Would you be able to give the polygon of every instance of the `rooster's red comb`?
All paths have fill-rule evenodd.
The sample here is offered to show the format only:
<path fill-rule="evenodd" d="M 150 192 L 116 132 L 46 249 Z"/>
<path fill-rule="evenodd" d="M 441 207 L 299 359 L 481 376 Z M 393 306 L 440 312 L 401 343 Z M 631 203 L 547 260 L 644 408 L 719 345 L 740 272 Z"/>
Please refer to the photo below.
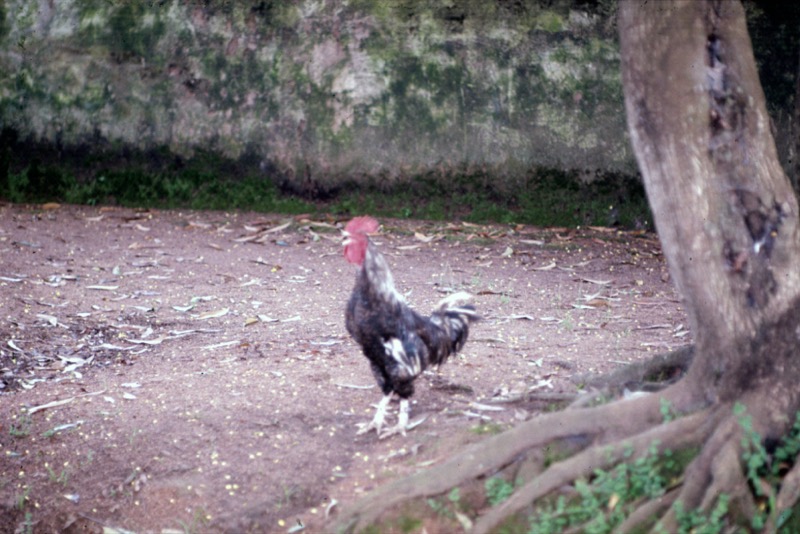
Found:
<path fill-rule="evenodd" d="M 363 233 L 368 234 L 377 232 L 379 225 L 377 220 L 369 216 L 359 216 L 361 217 L 356 217 L 347 223 L 347 224 L 344 230 L 350 234 Z"/>

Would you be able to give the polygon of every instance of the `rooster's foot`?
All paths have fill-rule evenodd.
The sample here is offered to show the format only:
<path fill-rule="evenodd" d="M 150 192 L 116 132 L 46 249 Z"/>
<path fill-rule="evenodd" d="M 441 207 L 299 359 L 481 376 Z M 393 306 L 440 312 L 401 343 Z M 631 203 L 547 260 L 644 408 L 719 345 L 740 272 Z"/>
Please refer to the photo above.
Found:
<path fill-rule="evenodd" d="M 379 431 L 379 439 L 384 439 L 393 435 L 400 434 L 405 436 L 407 431 L 413 429 L 424 421 L 428 416 L 409 424 L 409 419 L 410 407 L 408 399 L 401 399 L 397 425 L 387 429 L 381 433 Z"/>
<path fill-rule="evenodd" d="M 379 436 L 384 423 L 388 405 L 391 399 L 391 394 L 384 396 L 378 404 L 374 418 L 368 423 L 358 423 L 359 429 L 356 435 L 361 435 L 375 429 Z"/>

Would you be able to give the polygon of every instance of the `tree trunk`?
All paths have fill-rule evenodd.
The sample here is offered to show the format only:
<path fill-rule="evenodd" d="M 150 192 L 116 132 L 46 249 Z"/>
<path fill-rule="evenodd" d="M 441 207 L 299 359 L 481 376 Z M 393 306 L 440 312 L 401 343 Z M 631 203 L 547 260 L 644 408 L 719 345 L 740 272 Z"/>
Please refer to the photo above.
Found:
<path fill-rule="evenodd" d="M 619 19 L 623 79 L 629 128 L 664 252 L 679 292 L 683 295 L 697 345 L 697 355 L 687 378 L 699 396 L 694 402 L 728 401 L 753 390 L 787 386 L 775 408 L 784 413 L 797 407 L 797 380 L 800 376 L 800 361 L 788 349 L 797 342 L 792 324 L 783 325 L 785 332 L 773 332 L 772 337 L 786 337 L 785 347 L 763 347 L 765 336 L 796 313 L 800 291 L 800 244 L 798 232 L 798 206 L 793 190 L 779 164 L 741 3 L 728 0 L 653 2 L 628 1 L 621 3 Z"/>
<path fill-rule="evenodd" d="M 798 54 L 798 63 L 796 73 L 794 102 L 793 111 L 790 123 L 790 132 L 791 136 L 790 145 L 792 151 L 790 159 L 790 171 L 791 175 L 790 178 L 793 187 L 796 193 L 800 192 L 800 54 Z"/>

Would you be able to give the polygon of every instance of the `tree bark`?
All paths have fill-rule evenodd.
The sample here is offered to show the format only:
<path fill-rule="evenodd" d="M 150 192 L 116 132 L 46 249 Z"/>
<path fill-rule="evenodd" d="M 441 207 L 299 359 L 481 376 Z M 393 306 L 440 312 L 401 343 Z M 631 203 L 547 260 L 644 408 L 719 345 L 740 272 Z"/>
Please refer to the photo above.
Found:
<path fill-rule="evenodd" d="M 697 403 L 736 399 L 746 391 L 780 384 L 775 365 L 798 379 L 800 368 L 790 354 L 765 354 L 763 338 L 795 337 L 787 314 L 796 314 L 800 292 L 800 235 L 798 231 L 798 207 L 794 192 L 779 163 L 741 4 L 732 0 L 684 0 L 672 2 L 622 1 L 619 17 L 623 80 L 629 129 L 670 272 L 685 302 L 698 351 L 687 378 L 698 393 Z M 797 406 L 797 393 L 781 391 L 786 394 L 784 409 Z M 779 323 L 789 331 L 768 333 Z"/>
<path fill-rule="evenodd" d="M 800 54 L 798 54 L 798 63 L 796 73 L 794 103 L 790 126 L 791 139 L 790 146 L 792 151 L 790 160 L 791 166 L 791 174 L 790 178 L 793 187 L 796 193 L 800 192 Z"/>

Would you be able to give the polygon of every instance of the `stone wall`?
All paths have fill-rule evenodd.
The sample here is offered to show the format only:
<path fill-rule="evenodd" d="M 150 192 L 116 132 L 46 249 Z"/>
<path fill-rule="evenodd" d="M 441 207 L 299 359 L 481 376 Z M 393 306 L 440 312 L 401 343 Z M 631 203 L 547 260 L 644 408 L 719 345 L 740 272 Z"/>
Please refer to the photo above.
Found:
<path fill-rule="evenodd" d="M 235 160 L 245 157 L 290 183 L 310 181 L 330 187 L 356 177 L 392 182 L 432 169 L 485 168 L 510 179 L 536 166 L 634 173 L 635 165 L 626 135 L 612 1 L 595 3 L 592 11 L 578 9 L 569 1 L 546 2 L 549 7 L 509 0 L 281 0 L 254 2 L 168 0 L 163 2 L 87 0 L 0 0 L 0 122 L 24 138 L 62 147 L 123 147 L 142 151 L 161 150 L 187 157 L 203 149 Z"/>

